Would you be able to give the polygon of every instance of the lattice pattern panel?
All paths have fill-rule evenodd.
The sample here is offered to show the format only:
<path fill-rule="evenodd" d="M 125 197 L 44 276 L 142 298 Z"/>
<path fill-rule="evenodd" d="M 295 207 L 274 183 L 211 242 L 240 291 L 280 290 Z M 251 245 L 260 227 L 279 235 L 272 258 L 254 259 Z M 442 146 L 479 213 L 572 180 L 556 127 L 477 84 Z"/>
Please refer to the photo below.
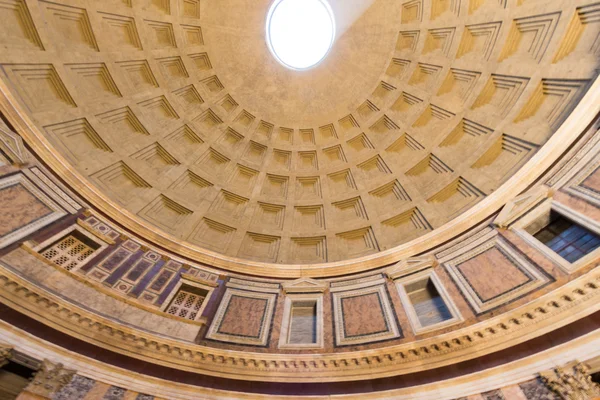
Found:
<path fill-rule="evenodd" d="M 58 242 L 40 253 L 43 257 L 57 265 L 69 271 L 73 270 L 83 264 L 94 253 L 95 249 L 86 244 L 72 234 L 69 234 Z"/>
<path fill-rule="evenodd" d="M 182 290 L 180 290 L 167 308 L 166 312 L 172 315 L 192 320 L 196 319 L 201 308 L 205 298 L 199 295 Z"/>

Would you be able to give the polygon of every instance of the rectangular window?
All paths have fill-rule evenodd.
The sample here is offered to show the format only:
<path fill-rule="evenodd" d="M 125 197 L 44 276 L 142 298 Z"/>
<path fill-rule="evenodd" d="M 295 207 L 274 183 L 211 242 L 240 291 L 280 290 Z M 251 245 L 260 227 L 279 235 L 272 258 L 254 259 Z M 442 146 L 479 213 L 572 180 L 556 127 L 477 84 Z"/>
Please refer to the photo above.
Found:
<path fill-rule="evenodd" d="M 550 198 L 549 198 L 529 209 L 509 227 L 531 246 L 544 255 L 567 273 L 571 273 L 587 265 L 600 255 L 600 223 L 589 216 Z"/>
<path fill-rule="evenodd" d="M 19 362 L 8 360 L 5 365 L 0 368 L 0 399 L 6 400 L 18 398 L 20 393 L 29 385 L 35 374 L 35 371 Z M 23 357 L 20 354 L 18 357 Z M 14 357 L 15 361 L 17 357 Z"/>
<path fill-rule="evenodd" d="M 183 285 L 173 298 L 166 310 L 167 313 L 178 317 L 196 321 L 200 316 L 203 304 L 208 295 L 208 291 L 197 287 Z"/>
<path fill-rule="evenodd" d="M 318 348 L 323 347 L 323 307 L 322 302 L 323 297 L 322 293 L 306 293 L 302 294 L 287 294 L 285 300 L 283 318 L 279 342 L 279 348 Z"/>
<path fill-rule="evenodd" d="M 39 253 L 45 258 L 57 265 L 69 271 L 71 271 L 83 265 L 101 246 L 95 242 L 78 230 L 74 230 L 51 244 L 43 248 Z"/>
<path fill-rule="evenodd" d="M 555 211 L 551 211 L 547 220 L 545 225 L 539 228 L 539 224 L 533 224 L 525 229 L 538 240 L 567 261 L 571 263 L 575 262 L 599 247 L 600 247 L 600 237 L 594 233 L 565 217 Z"/>
<path fill-rule="evenodd" d="M 418 334 L 437 329 L 461 321 L 462 317 L 435 273 L 431 268 L 423 271 L 405 276 L 396 281 L 396 285 L 403 305 L 407 313 L 413 331 Z"/>
<path fill-rule="evenodd" d="M 316 301 L 309 302 L 300 301 L 292 303 L 291 317 L 288 344 L 315 344 L 317 341 L 317 328 L 316 324 L 317 314 L 317 305 Z"/>
<path fill-rule="evenodd" d="M 428 278 L 406 285 L 405 288 L 422 327 L 426 327 L 452 319 L 452 315 L 438 291 L 430 278 Z"/>

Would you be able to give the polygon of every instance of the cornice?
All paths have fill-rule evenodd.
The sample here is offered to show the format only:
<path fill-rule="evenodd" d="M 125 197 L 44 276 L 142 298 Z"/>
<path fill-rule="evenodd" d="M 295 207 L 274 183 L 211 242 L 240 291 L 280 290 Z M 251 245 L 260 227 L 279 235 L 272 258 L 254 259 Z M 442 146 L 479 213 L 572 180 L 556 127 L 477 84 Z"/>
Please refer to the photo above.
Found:
<path fill-rule="evenodd" d="M 576 359 L 584 360 L 591 365 L 596 365 L 600 355 L 600 329 L 542 352 L 499 366 L 439 382 L 390 390 L 340 395 L 336 395 L 337 399 L 379 400 L 392 398 L 396 400 L 434 400 L 453 399 L 485 392 L 534 379 L 539 372 Z M 172 381 L 142 374 L 118 367 L 69 351 L 6 323 L 0 320 L 0 341 L 8 343 L 17 350 L 20 355 L 32 355 L 39 359 L 43 358 L 62 363 L 68 368 L 76 370 L 78 375 L 87 377 L 106 384 L 125 388 L 141 393 L 147 393 L 157 397 L 178 400 L 195 400 L 199 398 L 210 400 L 240 399 L 249 400 L 280 399 L 282 395 L 247 393 L 199 386 Z M 321 396 L 314 395 L 310 399 L 332 400 L 330 395 Z"/>
<path fill-rule="evenodd" d="M 0 269 L 0 300 L 10 307 L 66 334 L 115 352 L 168 367 L 212 376 L 253 381 L 288 382 L 329 382 L 373 379 L 408 374 L 453 364 L 504 349 L 542 335 L 600 310 L 600 266 L 588 273 L 541 297 L 511 311 L 479 323 L 431 338 L 379 349 L 328 354 L 272 354 L 218 349 L 170 339 L 119 323 L 86 310 L 38 287 L 9 271 Z"/>
<path fill-rule="evenodd" d="M 206 264 L 236 272 L 280 278 L 317 277 L 327 277 L 358 272 L 390 264 L 423 252 L 450 240 L 459 233 L 467 231 L 480 221 L 497 211 L 511 199 L 515 197 L 532 184 L 565 153 L 600 111 L 600 79 L 597 79 L 572 113 L 542 148 L 517 172 L 499 188 L 476 205 L 453 220 L 427 234 L 412 241 L 382 252 L 359 258 L 331 263 L 303 265 L 264 263 L 245 260 L 220 254 L 186 243 L 182 243 L 178 238 L 159 230 L 138 218 L 131 212 L 125 210 L 92 185 L 55 149 L 43 132 L 39 130 L 11 93 L 4 81 L 0 82 L 0 112 L 6 115 L 17 131 L 37 155 L 76 192 L 92 204 L 100 211 L 128 230 L 153 242 L 157 245 L 184 257 Z"/>

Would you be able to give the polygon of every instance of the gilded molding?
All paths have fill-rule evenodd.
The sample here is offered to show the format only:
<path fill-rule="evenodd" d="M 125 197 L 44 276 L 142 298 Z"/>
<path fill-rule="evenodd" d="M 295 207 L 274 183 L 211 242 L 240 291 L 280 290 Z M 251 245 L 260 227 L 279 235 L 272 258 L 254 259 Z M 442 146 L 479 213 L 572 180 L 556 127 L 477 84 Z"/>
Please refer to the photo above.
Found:
<path fill-rule="evenodd" d="M 481 393 L 507 386 L 507 382 L 518 384 L 529 381 L 543 369 L 552 369 L 557 362 L 565 362 L 574 358 L 584 360 L 587 364 L 596 365 L 600 350 L 600 331 L 596 330 L 590 334 L 582 336 L 566 343 L 559 344 L 546 351 L 514 361 L 508 367 L 503 365 L 438 382 L 383 391 L 377 391 L 340 395 L 339 399 L 374 400 L 392 399 L 399 400 L 440 400 L 440 392 L 448 399 L 462 398 L 474 393 Z M 259 394 L 230 391 L 226 389 L 210 388 L 166 380 L 124 369 L 72 352 L 43 340 L 0 320 L 0 340 L 18 346 L 21 350 L 38 357 L 59 361 L 69 368 L 78 370 L 78 376 L 83 376 L 105 384 L 125 388 L 140 393 L 147 393 L 161 399 L 180 400 L 197 400 L 198 398 L 216 400 L 245 399 L 249 400 L 280 399 L 282 395 Z M 332 400 L 330 395 L 313 395 L 311 399 Z M 28 363 L 34 370 L 40 367 Z M 17 356 L 26 354 L 18 352 Z"/>
<path fill-rule="evenodd" d="M 40 289 L 9 271 L 0 271 L 0 297 L 5 304 L 62 332 L 119 353 L 170 367 L 216 376 L 247 380 L 301 382 L 317 379 L 321 381 L 341 381 L 401 375 L 452 364 L 506 348 L 544 334 L 600 310 L 600 267 L 552 292 L 511 311 L 480 323 L 426 339 L 379 349 L 327 354 L 271 354 L 224 350 L 169 339 L 116 322 L 87 311 Z"/>

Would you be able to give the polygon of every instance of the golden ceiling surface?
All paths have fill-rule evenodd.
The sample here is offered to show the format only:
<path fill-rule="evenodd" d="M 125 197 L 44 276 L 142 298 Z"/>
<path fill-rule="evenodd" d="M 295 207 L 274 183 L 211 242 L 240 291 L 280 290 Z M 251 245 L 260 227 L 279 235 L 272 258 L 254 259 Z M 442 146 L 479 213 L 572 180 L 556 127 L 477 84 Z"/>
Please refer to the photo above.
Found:
<path fill-rule="evenodd" d="M 415 240 L 443 231 L 447 223 L 463 216 L 462 228 L 480 221 L 464 213 L 482 205 L 542 147 L 577 105 L 597 74 L 599 47 L 596 29 L 586 29 L 598 11 L 598 4 L 588 0 L 431 0 L 376 0 L 330 1 L 337 23 L 337 37 L 329 56 L 315 68 L 300 72 L 286 69 L 272 57 L 265 41 L 265 19 L 271 1 L 127 0 L 77 0 L 43 1 L 5 0 L 0 6 L 3 23 L 0 27 L 2 89 L 20 104 L 15 111 L 28 118 L 29 141 L 46 162 L 94 205 L 126 227 L 194 259 L 226 267 L 242 264 L 259 267 L 344 266 L 366 260 L 364 268 L 397 260 L 402 249 L 418 250 Z M 498 209 L 503 200 L 499 193 L 489 208 L 481 208 L 480 218 Z"/>

